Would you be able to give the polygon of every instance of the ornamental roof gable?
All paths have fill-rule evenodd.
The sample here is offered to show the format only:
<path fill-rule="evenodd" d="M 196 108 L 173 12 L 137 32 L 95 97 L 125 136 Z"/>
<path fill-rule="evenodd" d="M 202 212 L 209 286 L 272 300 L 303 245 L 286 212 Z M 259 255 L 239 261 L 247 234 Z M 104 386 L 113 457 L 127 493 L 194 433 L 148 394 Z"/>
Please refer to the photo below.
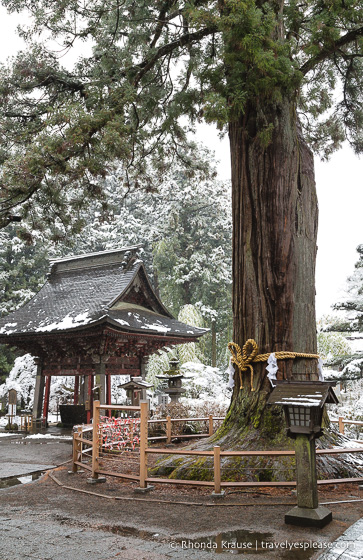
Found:
<path fill-rule="evenodd" d="M 120 330 L 131 332 L 150 333 L 184 337 L 198 337 L 205 333 L 207 329 L 201 329 L 187 325 L 176 320 L 164 306 L 154 291 L 143 264 L 137 255 L 138 245 L 117 250 L 94 253 L 56 260 L 51 262 L 47 281 L 36 295 L 23 306 L 0 320 L 0 338 L 3 343 L 20 335 L 29 335 L 34 336 L 88 329 L 103 323 L 107 323 Z"/>

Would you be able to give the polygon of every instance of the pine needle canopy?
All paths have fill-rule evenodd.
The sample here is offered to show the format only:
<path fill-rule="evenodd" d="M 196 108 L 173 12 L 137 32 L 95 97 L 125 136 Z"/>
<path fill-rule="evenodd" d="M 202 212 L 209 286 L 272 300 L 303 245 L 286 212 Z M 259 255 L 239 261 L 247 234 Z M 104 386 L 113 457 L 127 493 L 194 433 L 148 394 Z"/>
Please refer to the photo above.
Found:
<path fill-rule="evenodd" d="M 155 178 L 150 180 L 150 168 L 161 177 L 176 158 L 191 172 L 199 165 L 188 134 L 198 121 L 214 122 L 222 132 L 252 106 L 259 116 L 250 132 L 265 147 L 271 140 L 275 124 L 272 110 L 270 117 L 263 111 L 267 104 L 275 109 L 283 102 L 291 103 L 303 127 L 305 137 L 314 151 L 329 155 L 347 138 L 357 152 L 362 151 L 363 9 L 361 0 L 331 1 L 287 1 L 226 0 L 219 2 L 204 0 L 167 0 L 152 2 L 90 0 L 86 3 L 72 0 L 53 2 L 46 0 L 1 0 L 10 12 L 28 12 L 30 25 L 22 28 L 21 34 L 28 47 L 0 70 L 0 157 L 2 168 L 0 179 L 2 224 L 30 217 L 33 228 L 58 222 L 79 229 L 81 209 L 87 199 L 103 198 L 102 178 L 122 167 L 121 178 L 126 184 L 147 189 L 155 189 Z M 67 52 L 72 52 L 73 65 L 68 62 Z"/>

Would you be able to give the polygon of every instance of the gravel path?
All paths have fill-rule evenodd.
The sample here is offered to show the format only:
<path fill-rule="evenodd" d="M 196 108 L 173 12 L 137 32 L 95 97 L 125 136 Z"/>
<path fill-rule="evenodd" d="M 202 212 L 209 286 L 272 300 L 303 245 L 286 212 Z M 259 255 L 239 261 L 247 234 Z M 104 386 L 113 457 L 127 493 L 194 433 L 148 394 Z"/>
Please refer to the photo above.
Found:
<path fill-rule="evenodd" d="M 293 560 L 316 559 L 322 551 L 363 515 L 363 502 L 331 505 L 334 521 L 322 530 L 293 527 L 284 524 L 284 514 L 295 499 L 288 490 L 281 497 L 255 492 L 231 494 L 214 502 L 208 492 L 157 487 L 146 495 L 135 494 L 135 485 L 122 483 L 110 477 L 105 484 L 87 485 L 87 473 L 71 475 L 67 472 L 69 467 L 65 465 L 53 473 L 59 484 L 47 474 L 36 482 L 0 490 L 0 560 L 7 560 L 131 560 L 158 560 L 211 559 L 216 552 L 219 558 L 230 558 L 231 554 L 242 553 L 250 560 L 270 559 Z M 21 444 L 21 439 L 0 438 L 0 468 L 4 468 L 6 460 L 15 470 L 22 465 L 58 464 L 70 459 L 71 443 L 60 440 L 56 446 L 37 439 L 30 444 Z M 323 499 L 341 499 L 345 497 L 326 494 Z M 182 502 L 193 502 L 200 505 L 188 505 Z M 103 494 L 104 498 L 87 492 Z M 323 559 L 336 560 L 336 556 Z M 249 503 L 254 506 L 241 505 Z"/>

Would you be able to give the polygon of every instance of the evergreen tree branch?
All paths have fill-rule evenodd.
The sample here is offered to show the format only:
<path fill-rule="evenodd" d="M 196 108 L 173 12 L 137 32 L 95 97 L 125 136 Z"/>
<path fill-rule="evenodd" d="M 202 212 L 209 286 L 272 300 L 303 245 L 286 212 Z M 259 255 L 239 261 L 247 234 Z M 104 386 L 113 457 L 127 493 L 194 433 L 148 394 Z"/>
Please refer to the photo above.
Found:
<path fill-rule="evenodd" d="M 313 56 L 306 62 L 300 67 L 300 72 L 304 75 L 315 68 L 318 64 L 329 58 L 334 54 L 338 52 L 341 48 L 355 41 L 361 37 L 363 37 L 363 27 L 361 27 L 350 31 L 336 41 L 332 42 L 329 46 L 324 46 L 318 54 Z M 359 56 L 359 53 L 356 55 Z"/>
<path fill-rule="evenodd" d="M 154 36 L 150 44 L 150 48 L 154 48 L 155 47 L 157 42 L 161 35 L 162 31 L 164 27 L 167 22 L 166 17 L 167 11 L 175 4 L 175 0 L 170 0 L 172 1 L 166 1 L 161 8 L 158 17 L 158 22 L 155 31 Z"/>
<path fill-rule="evenodd" d="M 140 69 L 134 80 L 134 85 L 136 86 L 147 72 L 155 65 L 158 60 L 173 52 L 175 50 L 191 43 L 197 42 L 205 37 L 214 33 L 217 31 L 217 26 L 210 26 L 194 32 L 185 34 L 178 39 L 160 47 L 154 55 L 134 67 L 136 69 Z"/>

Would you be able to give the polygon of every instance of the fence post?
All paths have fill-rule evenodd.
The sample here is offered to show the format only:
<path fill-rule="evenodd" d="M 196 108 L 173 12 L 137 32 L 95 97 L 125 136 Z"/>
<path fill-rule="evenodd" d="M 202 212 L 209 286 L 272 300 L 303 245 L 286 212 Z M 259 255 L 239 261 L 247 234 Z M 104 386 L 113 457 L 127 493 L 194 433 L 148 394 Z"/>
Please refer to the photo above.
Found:
<path fill-rule="evenodd" d="M 220 457 L 220 446 L 214 446 L 214 490 L 213 495 L 216 496 L 223 496 L 224 494 L 221 489 L 221 478 Z"/>
<path fill-rule="evenodd" d="M 342 434 L 344 434 L 344 424 L 343 417 L 339 417 L 339 432 Z"/>
<path fill-rule="evenodd" d="M 168 416 L 166 418 L 166 443 L 169 444 L 171 443 L 171 418 L 172 417 Z"/>
<path fill-rule="evenodd" d="M 80 435 L 80 430 L 82 430 L 82 428 L 78 427 L 78 431 L 73 433 L 73 444 L 72 465 L 72 473 L 76 473 L 79 467 L 75 464 L 79 457 L 80 441 L 79 443 L 78 438 Z"/>
<path fill-rule="evenodd" d="M 209 436 L 212 436 L 213 434 L 213 415 L 209 415 Z"/>
<path fill-rule="evenodd" d="M 83 443 L 82 441 L 78 441 L 78 449 L 77 447 L 78 453 L 78 458 L 77 460 L 82 463 L 83 453 Z M 79 426 L 78 429 L 78 438 L 82 438 L 83 434 L 83 430 L 82 426 Z"/>
<path fill-rule="evenodd" d="M 146 452 L 148 445 L 148 401 L 140 401 L 140 486 L 138 491 L 144 492 L 152 488 L 147 486 L 147 452 Z"/>
<path fill-rule="evenodd" d="M 100 411 L 99 407 L 100 401 L 98 400 L 93 403 L 93 431 L 92 454 L 92 479 L 97 481 L 98 477 L 99 457 L 99 433 Z"/>

